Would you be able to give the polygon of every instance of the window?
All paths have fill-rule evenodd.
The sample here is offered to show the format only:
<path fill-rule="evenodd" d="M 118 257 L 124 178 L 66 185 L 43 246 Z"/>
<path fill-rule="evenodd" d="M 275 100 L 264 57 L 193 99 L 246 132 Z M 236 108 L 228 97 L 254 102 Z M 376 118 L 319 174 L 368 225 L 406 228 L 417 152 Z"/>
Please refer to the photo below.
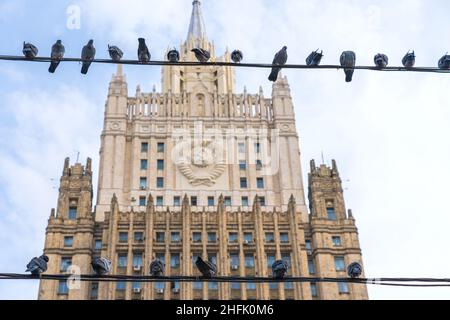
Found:
<path fill-rule="evenodd" d="M 246 161 L 244 160 L 239 160 L 239 169 L 242 170 L 246 170 Z"/>
<path fill-rule="evenodd" d="M 214 232 L 208 232 L 208 243 L 215 243 L 217 239 L 216 237 L 216 233 Z"/>
<path fill-rule="evenodd" d="M 214 197 L 209 196 L 207 202 L 208 200 L 208 206 L 214 206 L 215 204 Z"/>
<path fill-rule="evenodd" d="M 238 152 L 241 153 L 245 153 L 245 144 L 243 143 L 238 143 Z"/>
<path fill-rule="evenodd" d="M 61 260 L 60 271 L 62 272 L 66 272 L 71 265 L 72 263 L 72 259 L 69 257 L 62 257 Z"/>
<path fill-rule="evenodd" d="M 164 160 L 160 159 L 158 159 L 157 162 L 157 170 L 164 170 Z"/>
<path fill-rule="evenodd" d="M 139 196 L 139 205 L 142 206 L 146 206 L 146 198 L 145 196 L 141 196 L 140 198 Z"/>
<path fill-rule="evenodd" d="M 58 286 L 58 294 L 61 295 L 67 295 L 69 293 L 69 289 L 66 280 L 60 280 Z"/>
<path fill-rule="evenodd" d="M 197 197 L 195 196 L 191 196 L 191 206 L 197 206 Z"/>
<path fill-rule="evenodd" d="M 95 242 L 95 250 L 101 250 L 102 248 L 102 241 L 98 239 L 96 239 Z"/>
<path fill-rule="evenodd" d="M 180 266 L 180 254 L 178 253 L 172 253 L 170 258 L 170 262 L 171 268 L 179 268 Z"/>
<path fill-rule="evenodd" d="M 337 271 L 345 271 L 345 264 L 344 257 L 340 256 L 336 256 L 334 257 L 335 269 Z"/>
<path fill-rule="evenodd" d="M 181 240 L 180 236 L 180 232 L 171 232 L 171 241 L 174 242 L 180 242 Z"/>
<path fill-rule="evenodd" d="M 198 243 L 201 242 L 201 232 L 193 232 L 192 240 L 194 243 Z"/>
<path fill-rule="evenodd" d="M 293 282 L 285 282 L 284 285 L 286 290 L 292 290 L 294 289 L 294 285 Z"/>
<path fill-rule="evenodd" d="M 274 236 L 273 232 L 266 232 L 265 235 L 265 242 L 269 243 L 273 243 L 274 241 Z"/>
<path fill-rule="evenodd" d="M 140 189 L 141 189 L 145 190 L 147 187 L 147 178 L 145 177 L 141 177 L 140 180 Z"/>
<path fill-rule="evenodd" d="M 317 285 L 316 283 L 312 283 L 310 284 L 311 292 L 312 297 L 316 297 L 318 296 Z"/>
<path fill-rule="evenodd" d="M 240 290 L 241 288 L 240 283 L 238 282 L 231 282 L 231 286 L 230 284 L 231 290 Z"/>
<path fill-rule="evenodd" d="M 269 284 L 269 288 L 270 290 L 274 290 L 278 289 L 278 283 L 270 282 Z"/>
<path fill-rule="evenodd" d="M 165 284 L 162 282 L 155 282 L 154 287 L 156 290 L 164 290 Z"/>
<path fill-rule="evenodd" d="M 208 285 L 208 289 L 211 290 L 218 290 L 218 283 L 216 282 L 209 282 Z"/>
<path fill-rule="evenodd" d="M 241 202 L 242 206 L 249 206 L 248 196 L 247 198 L 247 196 L 243 196 L 242 198 L 241 196 Z"/>
<path fill-rule="evenodd" d="M 305 240 L 305 248 L 307 252 L 307 254 L 310 254 L 312 249 L 311 242 L 311 240 Z"/>
<path fill-rule="evenodd" d="M 254 266 L 254 258 L 253 254 L 246 254 L 245 257 L 245 267 L 248 268 L 253 268 Z"/>
<path fill-rule="evenodd" d="M 142 242 L 144 240 L 144 236 L 143 232 L 134 232 L 134 241 L 137 242 Z"/>
<path fill-rule="evenodd" d="M 159 253 L 155 253 L 155 258 L 159 260 L 164 263 L 165 263 L 165 253 L 161 253 L 163 252 Z"/>
<path fill-rule="evenodd" d="M 128 242 L 128 232 L 119 232 L 119 241 L 120 243 L 124 243 Z"/>
<path fill-rule="evenodd" d="M 75 206 L 76 207 L 71 207 L 69 208 L 68 217 L 69 219 L 73 220 L 77 218 L 77 207 Z"/>
<path fill-rule="evenodd" d="M 339 293 L 343 294 L 345 293 L 349 293 L 349 291 L 348 284 L 345 282 L 338 282 L 338 285 Z"/>
<path fill-rule="evenodd" d="M 280 242 L 283 243 L 288 243 L 289 241 L 289 236 L 287 232 L 281 232 L 280 235 Z"/>
<path fill-rule="evenodd" d="M 235 232 L 230 232 L 229 235 L 229 242 L 232 243 L 236 243 L 238 240 L 238 234 Z"/>
<path fill-rule="evenodd" d="M 257 188 L 262 189 L 264 188 L 264 182 L 263 178 L 259 177 L 257 179 Z"/>
<path fill-rule="evenodd" d="M 246 283 L 246 286 L 247 290 L 256 290 L 256 283 Z"/>
<path fill-rule="evenodd" d="M 309 259 L 308 262 L 308 268 L 309 274 L 315 274 L 315 268 L 313 260 Z"/>
<path fill-rule="evenodd" d="M 133 267 L 142 267 L 143 263 L 143 258 L 142 253 L 135 253 L 133 256 Z"/>
<path fill-rule="evenodd" d="M 71 236 L 65 236 L 64 239 L 64 246 L 67 247 L 72 247 L 73 245 L 73 237 Z"/>
<path fill-rule="evenodd" d="M 159 153 L 163 153 L 165 148 L 165 147 L 164 143 L 160 142 L 158 143 L 157 144 L 157 152 Z"/>
<path fill-rule="evenodd" d="M 127 255 L 125 254 L 118 254 L 117 265 L 120 268 L 126 268 L 127 264 Z"/>
<path fill-rule="evenodd" d="M 261 146 L 259 142 L 254 144 L 254 148 L 256 153 L 260 153 L 261 151 Z"/>
<path fill-rule="evenodd" d="M 156 242 L 161 243 L 165 242 L 165 232 L 156 232 Z"/>
<path fill-rule="evenodd" d="M 156 205 L 158 206 L 162 206 L 164 205 L 163 196 L 157 196 L 156 199 Z"/>
<path fill-rule="evenodd" d="M 274 253 L 268 253 L 267 256 L 267 264 L 268 268 L 271 268 L 273 264 L 276 260 L 275 255 Z"/>
<path fill-rule="evenodd" d="M 240 188 L 247 188 L 247 178 L 243 177 L 241 177 L 240 180 Z"/>
<path fill-rule="evenodd" d="M 259 199 L 260 206 L 265 206 L 266 205 L 265 198 L 266 197 L 260 196 Z"/>
<path fill-rule="evenodd" d="M 133 282 L 132 284 L 132 288 L 133 290 L 137 289 L 141 289 L 141 283 L 139 282 Z"/>
<path fill-rule="evenodd" d="M 179 206 L 181 205 L 181 201 L 180 196 L 174 196 L 173 201 L 173 205 L 175 206 Z"/>
<path fill-rule="evenodd" d="M 245 232 L 244 235 L 244 242 L 249 243 L 253 242 L 253 234 L 248 232 Z"/>
<path fill-rule="evenodd" d="M 141 142 L 141 152 L 144 153 L 148 152 L 148 144 L 147 142 L 143 142 L 142 144 Z"/>
<path fill-rule="evenodd" d="M 202 290 L 203 288 L 203 283 L 201 282 L 193 282 L 193 289 L 196 290 Z"/>
<path fill-rule="evenodd" d="M 164 178 L 160 177 L 157 177 L 157 181 L 156 184 L 157 188 L 164 188 Z"/>
<path fill-rule="evenodd" d="M 91 288 L 90 298 L 93 299 L 97 299 L 98 297 L 98 283 L 92 283 Z"/>
<path fill-rule="evenodd" d="M 143 170 L 147 170 L 148 166 L 148 161 L 145 159 L 141 159 L 140 162 L 140 169 Z"/>
<path fill-rule="evenodd" d="M 337 236 L 333 236 L 332 238 L 333 246 L 339 246 L 343 245 L 341 243 L 341 237 Z"/>
<path fill-rule="evenodd" d="M 235 267 L 239 266 L 239 258 L 238 253 L 231 253 L 230 256 L 230 265 L 232 269 Z"/>
<path fill-rule="evenodd" d="M 230 206 L 232 205 L 231 198 L 232 197 L 227 196 L 225 197 L 224 198 L 224 205 L 226 206 Z"/>
<path fill-rule="evenodd" d="M 125 291 L 126 289 L 126 282 L 122 281 L 120 281 L 116 283 L 116 290 L 119 291 Z"/>
<path fill-rule="evenodd" d="M 258 171 L 262 169 L 262 164 L 261 160 L 256 160 L 256 170 L 258 170 Z"/>
<path fill-rule="evenodd" d="M 336 220 L 336 217 L 334 207 L 328 207 L 326 208 L 327 212 L 327 218 L 330 220 Z"/>

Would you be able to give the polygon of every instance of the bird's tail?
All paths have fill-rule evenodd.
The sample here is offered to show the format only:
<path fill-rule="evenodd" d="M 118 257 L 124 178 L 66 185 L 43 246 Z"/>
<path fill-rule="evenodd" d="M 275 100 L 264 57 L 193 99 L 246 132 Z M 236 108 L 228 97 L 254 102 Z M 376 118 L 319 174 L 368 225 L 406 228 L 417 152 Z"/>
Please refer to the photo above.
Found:
<path fill-rule="evenodd" d="M 275 82 L 277 80 L 280 69 L 281 68 L 273 68 L 268 78 L 270 81 Z"/>
<path fill-rule="evenodd" d="M 346 70 L 345 72 L 346 76 L 345 80 L 346 82 L 350 82 L 352 81 L 353 71 L 354 70 Z"/>
<path fill-rule="evenodd" d="M 90 66 L 90 63 L 83 63 L 81 71 L 82 74 L 87 74 L 88 71 Z"/>
<path fill-rule="evenodd" d="M 58 61 L 52 61 L 48 70 L 50 73 L 54 73 L 60 62 Z"/>

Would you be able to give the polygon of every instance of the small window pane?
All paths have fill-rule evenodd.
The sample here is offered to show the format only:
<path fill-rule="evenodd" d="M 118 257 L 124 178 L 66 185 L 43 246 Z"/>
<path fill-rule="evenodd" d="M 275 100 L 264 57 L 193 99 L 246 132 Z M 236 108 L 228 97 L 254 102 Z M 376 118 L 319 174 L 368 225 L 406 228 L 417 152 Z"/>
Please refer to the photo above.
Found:
<path fill-rule="evenodd" d="M 348 284 L 345 282 L 338 282 L 339 293 L 349 293 L 349 291 Z"/>
<path fill-rule="evenodd" d="M 345 271 L 345 262 L 344 257 L 340 256 L 336 256 L 335 258 L 334 256 L 335 267 L 336 271 Z"/>
<path fill-rule="evenodd" d="M 264 182 L 263 178 L 257 178 L 257 188 L 261 189 L 264 188 Z"/>
<path fill-rule="evenodd" d="M 239 169 L 242 170 L 246 170 L 246 161 L 244 160 L 239 160 Z"/>
<path fill-rule="evenodd" d="M 242 206 L 249 206 L 249 203 L 248 198 L 249 197 L 245 196 L 241 198 L 242 204 Z"/>
<path fill-rule="evenodd" d="M 165 233 L 163 232 L 156 232 L 156 242 L 163 243 L 165 240 Z"/>
<path fill-rule="evenodd" d="M 327 218 L 330 220 L 336 220 L 336 217 L 334 207 L 329 207 L 325 210 L 327 210 Z"/>
<path fill-rule="evenodd" d="M 234 243 L 238 241 L 238 234 L 234 232 L 230 232 L 229 235 L 229 241 L 230 243 Z"/>
<path fill-rule="evenodd" d="M 141 152 L 148 152 L 148 143 L 144 142 L 142 143 L 141 144 Z"/>
<path fill-rule="evenodd" d="M 124 242 L 128 242 L 128 233 L 126 232 L 119 232 L 119 242 L 124 243 Z"/>
<path fill-rule="evenodd" d="M 164 160 L 160 159 L 158 160 L 157 161 L 157 170 L 164 170 Z"/>
<path fill-rule="evenodd" d="M 69 209 L 68 218 L 72 220 L 76 219 L 77 217 L 77 207 L 70 207 Z"/>
<path fill-rule="evenodd" d="M 157 188 L 164 188 L 164 178 L 160 177 L 158 177 L 157 180 Z"/>
<path fill-rule="evenodd" d="M 117 266 L 120 268 L 125 268 L 127 265 L 127 255 L 125 254 L 119 254 L 118 257 L 117 262 Z"/>
<path fill-rule="evenodd" d="M 174 206 L 180 206 L 181 204 L 181 200 L 179 196 L 174 196 L 173 200 L 174 204 Z"/>
<path fill-rule="evenodd" d="M 311 293 L 312 297 L 316 297 L 318 296 L 317 285 L 316 283 L 312 283 L 310 284 L 311 288 Z"/>
<path fill-rule="evenodd" d="M 208 242 L 211 243 L 215 243 L 217 239 L 216 238 L 216 233 L 214 232 L 208 232 Z"/>
<path fill-rule="evenodd" d="M 283 232 L 281 233 L 280 234 L 280 242 L 284 243 L 288 243 L 289 241 L 289 237 L 288 233 Z"/>
<path fill-rule="evenodd" d="M 214 199 L 215 201 L 214 197 L 208 197 L 208 206 L 214 206 L 215 204 L 215 202 Z"/>
<path fill-rule="evenodd" d="M 201 232 L 193 232 L 193 236 L 192 238 L 194 243 L 202 242 L 201 241 Z"/>
<path fill-rule="evenodd" d="M 95 250 L 101 250 L 102 248 L 102 241 L 100 240 L 95 240 Z"/>
<path fill-rule="evenodd" d="M 164 152 L 164 143 L 158 143 L 157 146 L 157 152 L 160 153 Z"/>
<path fill-rule="evenodd" d="M 341 237 L 337 236 L 333 236 L 332 238 L 333 244 L 333 246 L 341 246 Z"/>
<path fill-rule="evenodd" d="M 148 166 L 148 161 L 145 159 L 141 159 L 140 165 L 140 169 L 143 170 L 147 170 Z"/>
<path fill-rule="evenodd" d="M 66 280 L 60 280 L 58 286 L 58 294 L 63 295 L 67 295 L 69 293 L 69 289 Z"/>
<path fill-rule="evenodd" d="M 72 247 L 73 245 L 73 237 L 71 236 L 65 236 L 64 239 L 64 246 L 67 247 Z"/>
<path fill-rule="evenodd" d="M 265 235 L 265 241 L 268 243 L 273 243 L 274 241 L 274 236 L 273 232 L 266 232 Z"/>
<path fill-rule="evenodd" d="M 171 235 L 171 241 L 174 242 L 179 242 L 181 241 L 180 234 L 179 232 L 172 232 Z"/>
<path fill-rule="evenodd" d="M 158 206 L 162 206 L 164 205 L 163 198 L 162 196 L 157 196 L 156 201 L 156 205 Z"/>
<path fill-rule="evenodd" d="M 142 206 L 146 206 L 146 197 L 140 197 L 139 200 L 139 205 Z"/>
<path fill-rule="evenodd" d="M 247 188 L 247 180 L 246 178 L 242 178 L 241 176 L 240 181 L 240 188 Z"/>

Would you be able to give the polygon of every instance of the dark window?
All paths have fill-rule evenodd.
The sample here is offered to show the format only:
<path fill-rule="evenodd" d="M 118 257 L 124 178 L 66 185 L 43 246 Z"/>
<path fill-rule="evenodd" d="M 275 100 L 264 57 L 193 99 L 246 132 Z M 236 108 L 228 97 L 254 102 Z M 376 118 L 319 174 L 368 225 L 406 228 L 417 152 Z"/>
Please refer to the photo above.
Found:
<path fill-rule="evenodd" d="M 127 255 L 125 254 L 118 254 L 117 265 L 117 267 L 122 268 L 126 268 L 127 264 Z"/>
<path fill-rule="evenodd" d="M 194 243 L 198 243 L 201 242 L 201 232 L 193 232 L 193 234 L 192 238 Z"/>
<path fill-rule="evenodd" d="M 240 180 L 240 188 L 247 188 L 247 178 L 243 177 L 241 177 Z"/>
<path fill-rule="evenodd" d="M 253 268 L 254 266 L 254 258 L 253 254 L 246 254 L 245 257 L 245 267 L 248 268 Z"/>
<path fill-rule="evenodd" d="M 158 159 L 157 162 L 157 170 L 164 170 L 164 160 L 160 159 Z"/>
<path fill-rule="evenodd" d="M 280 242 L 283 243 L 288 243 L 289 241 L 289 237 L 288 233 L 284 232 L 281 232 L 280 235 Z"/>
<path fill-rule="evenodd" d="M 311 293 L 312 297 L 316 297 L 318 296 L 317 285 L 316 283 L 311 283 L 310 285 L 311 289 Z"/>
<path fill-rule="evenodd" d="M 143 257 L 141 253 L 135 253 L 133 256 L 133 267 L 140 268 L 142 267 L 143 263 Z"/>
<path fill-rule="evenodd" d="M 333 246 L 339 246 L 343 245 L 341 243 L 341 237 L 337 236 L 333 236 L 332 238 Z"/>
<path fill-rule="evenodd" d="M 68 257 L 62 257 L 61 260 L 60 271 L 65 273 L 72 264 L 72 258 Z"/>
<path fill-rule="evenodd" d="M 245 144 L 243 143 L 238 143 L 238 152 L 241 153 L 245 153 Z"/>
<path fill-rule="evenodd" d="M 345 262 L 344 257 L 340 256 L 336 256 L 334 257 L 335 269 L 337 271 L 345 271 Z"/>
<path fill-rule="evenodd" d="M 164 178 L 160 177 L 157 178 L 157 182 L 156 185 L 157 183 L 157 188 L 164 188 Z"/>
<path fill-rule="evenodd" d="M 262 168 L 262 164 L 261 160 L 256 160 L 256 170 L 261 170 Z"/>
<path fill-rule="evenodd" d="M 147 170 L 148 166 L 148 161 L 145 159 L 141 159 L 140 164 L 140 169 L 143 170 Z"/>
<path fill-rule="evenodd" d="M 97 299 L 98 297 L 98 283 L 92 283 L 91 288 L 91 293 L 90 295 L 91 299 Z"/>
<path fill-rule="evenodd" d="M 244 160 L 239 160 L 239 169 L 242 170 L 246 170 L 246 161 Z"/>
<path fill-rule="evenodd" d="M 214 232 L 208 232 L 208 242 L 211 243 L 215 243 L 217 239 L 216 237 L 216 233 Z"/>
<path fill-rule="evenodd" d="M 141 152 L 148 152 L 148 144 L 147 142 L 143 142 L 142 144 L 141 142 Z"/>
<path fill-rule="evenodd" d="M 102 241 L 98 239 L 96 240 L 95 241 L 95 250 L 101 250 L 102 248 Z"/>
<path fill-rule="evenodd" d="M 73 237 L 71 236 L 65 236 L 64 239 L 64 246 L 67 247 L 72 247 L 73 245 Z"/>
<path fill-rule="evenodd" d="M 126 282 L 122 281 L 120 281 L 116 283 L 116 290 L 119 291 L 125 291 L 126 289 Z"/>
<path fill-rule="evenodd" d="M 156 242 L 162 243 L 165 242 L 165 232 L 156 232 Z"/>
<path fill-rule="evenodd" d="M 242 206 L 248 206 L 249 204 L 248 198 L 247 196 L 243 196 L 242 198 L 241 196 L 241 202 Z"/>
<path fill-rule="evenodd" d="M 264 182 L 263 178 L 259 177 L 258 179 L 257 177 L 257 188 L 262 189 L 264 188 Z"/>
<path fill-rule="evenodd" d="M 231 198 L 232 197 L 226 196 L 228 197 L 224 197 L 224 205 L 226 206 L 230 206 L 232 205 Z"/>
<path fill-rule="evenodd" d="M 252 243 L 253 241 L 253 234 L 251 233 L 246 232 L 245 234 L 244 232 L 244 242 L 247 243 Z"/>
<path fill-rule="evenodd" d="M 67 280 L 60 280 L 58 286 L 58 294 L 61 295 L 67 295 L 69 293 L 69 289 L 67 284 Z"/>
<path fill-rule="evenodd" d="M 214 199 L 215 201 L 214 197 L 210 197 L 212 196 L 208 197 L 208 206 L 214 206 L 215 204 L 215 203 Z"/>
<path fill-rule="evenodd" d="M 338 282 L 339 293 L 349 293 L 349 291 L 348 284 L 345 282 Z"/>
<path fill-rule="evenodd" d="M 309 259 L 308 262 L 308 269 L 310 274 L 315 274 L 315 268 L 313 260 Z"/>
<path fill-rule="evenodd" d="M 180 242 L 181 240 L 180 236 L 180 232 L 171 232 L 171 241 L 174 242 Z"/>
<path fill-rule="evenodd" d="M 232 243 L 236 243 L 238 240 L 238 234 L 235 232 L 230 232 L 229 235 L 229 242 Z"/>
<path fill-rule="evenodd" d="M 336 220 L 336 217 L 334 207 L 327 207 L 327 218 L 330 220 Z"/>
<path fill-rule="evenodd" d="M 239 265 L 239 258 L 238 253 L 231 253 L 230 256 L 230 264 L 231 268 L 235 270 Z"/>
<path fill-rule="evenodd" d="M 144 236 L 143 232 L 134 232 L 134 241 L 137 242 L 142 242 L 144 240 Z"/>
<path fill-rule="evenodd" d="M 157 146 L 157 152 L 159 153 L 163 153 L 165 148 L 165 147 L 164 143 L 158 143 Z"/>
<path fill-rule="evenodd" d="M 260 198 L 259 196 L 259 200 L 260 206 L 265 206 L 266 204 L 265 197 L 261 196 Z"/>
<path fill-rule="evenodd" d="M 74 207 L 70 207 L 69 209 L 68 216 L 69 219 L 73 220 L 77 218 L 77 208 L 75 205 Z"/>
<path fill-rule="evenodd" d="M 174 206 L 179 206 L 181 205 L 181 201 L 180 196 L 174 196 L 173 200 Z"/>
<path fill-rule="evenodd" d="M 260 143 L 255 143 L 254 145 L 255 151 L 256 153 L 260 153 L 261 151 L 261 147 Z"/>
<path fill-rule="evenodd" d="M 270 269 L 275 261 L 276 261 L 275 254 L 271 253 L 269 254 L 268 252 L 267 257 L 267 265 Z"/>
<path fill-rule="evenodd" d="M 156 205 L 159 206 L 163 206 L 164 204 L 163 197 L 161 196 L 157 196 L 156 201 Z"/>
<path fill-rule="evenodd" d="M 128 232 L 119 232 L 119 242 L 124 243 L 128 242 Z"/>
<path fill-rule="evenodd" d="M 147 187 L 147 178 L 145 177 L 141 177 L 140 180 L 140 189 L 141 189 L 145 190 Z"/>
<path fill-rule="evenodd" d="M 197 206 L 197 197 L 195 196 L 191 196 L 191 206 Z"/>
<path fill-rule="evenodd" d="M 180 266 L 180 254 L 178 253 L 172 253 L 171 256 L 171 268 L 179 268 Z"/>
<path fill-rule="evenodd" d="M 274 241 L 274 236 L 273 232 L 266 232 L 265 235 L 265 241 L 268 243 L 273 243 Z"/>
<path fill-rule="evenodd" d="M 145 196 L 141 196 L 139 199 L 139 205 L 141 206 L 145 206 L 146 204 L 146 198 Z"/>

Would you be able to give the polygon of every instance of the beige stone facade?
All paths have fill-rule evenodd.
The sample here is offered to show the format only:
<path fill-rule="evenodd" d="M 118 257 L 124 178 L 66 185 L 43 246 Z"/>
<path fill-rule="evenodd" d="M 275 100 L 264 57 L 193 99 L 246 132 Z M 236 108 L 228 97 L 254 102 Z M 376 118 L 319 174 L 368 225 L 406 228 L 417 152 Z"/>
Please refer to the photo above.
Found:
<path fill-rule="evenodd" d="M 112 260 L 113 274 L 139 275 L 148 274 L 150 262 L 156 257 L 165 261 L 167 275 L 198 275 L 193 258 L 199 255 L 216 263 L 219 275 L 270 276 L 272 262 L 280 258 L 289 262 L 289 276 L 345 277 L 345 266 L 354 261 L 362 262 L 357 230 L 351 212 L 346 213 L 338 170 L 334 161 L 332 168 L 322 165 L 317 168 L 312 160 L 309 176 L 309 210 L 306 205 L 301 168 L 299 142 L 296 130 L 294 110 L 287 78 L 280 76 L 273 86 L 271 97 L 265 97 L 261 88 L 258 93 L 235 93 L 235 75 L 233 67 L 167 66 L 162 68 L 162 91 L 143 93 L 138 86 L 134 96 L 130 97 L 125 75 L 120 65 L 110 83 L 101 138 L 100 160 L 96 206 L 92 207 L 92 180 L 91 159 L 83 166 L 78 163 L 71 166 L 66 158 L 61 179 L 57 211 L 52 210 L 46 233 L 45 252 L 50 258 L 48 273 L 74 272 L 91 273 L 90 262 L 93 257 L 102 256 Z M 368 299 L 366 285 L 326 283 L 241 284 L 237 283 L 81 283 L 81 288 L 68 290 L 64 283 L 53 281 L 40 281 L 39 299 Z M 180 47 L 181 61 L 194 61 L 192 47 L 200 46 L 209 50 L 213 61 L 230 61 L 230 52 L 216 58 L 213 44 L 208 41 L 201 16 L 199 1 L 195 1 L 187 39 Z"/>

